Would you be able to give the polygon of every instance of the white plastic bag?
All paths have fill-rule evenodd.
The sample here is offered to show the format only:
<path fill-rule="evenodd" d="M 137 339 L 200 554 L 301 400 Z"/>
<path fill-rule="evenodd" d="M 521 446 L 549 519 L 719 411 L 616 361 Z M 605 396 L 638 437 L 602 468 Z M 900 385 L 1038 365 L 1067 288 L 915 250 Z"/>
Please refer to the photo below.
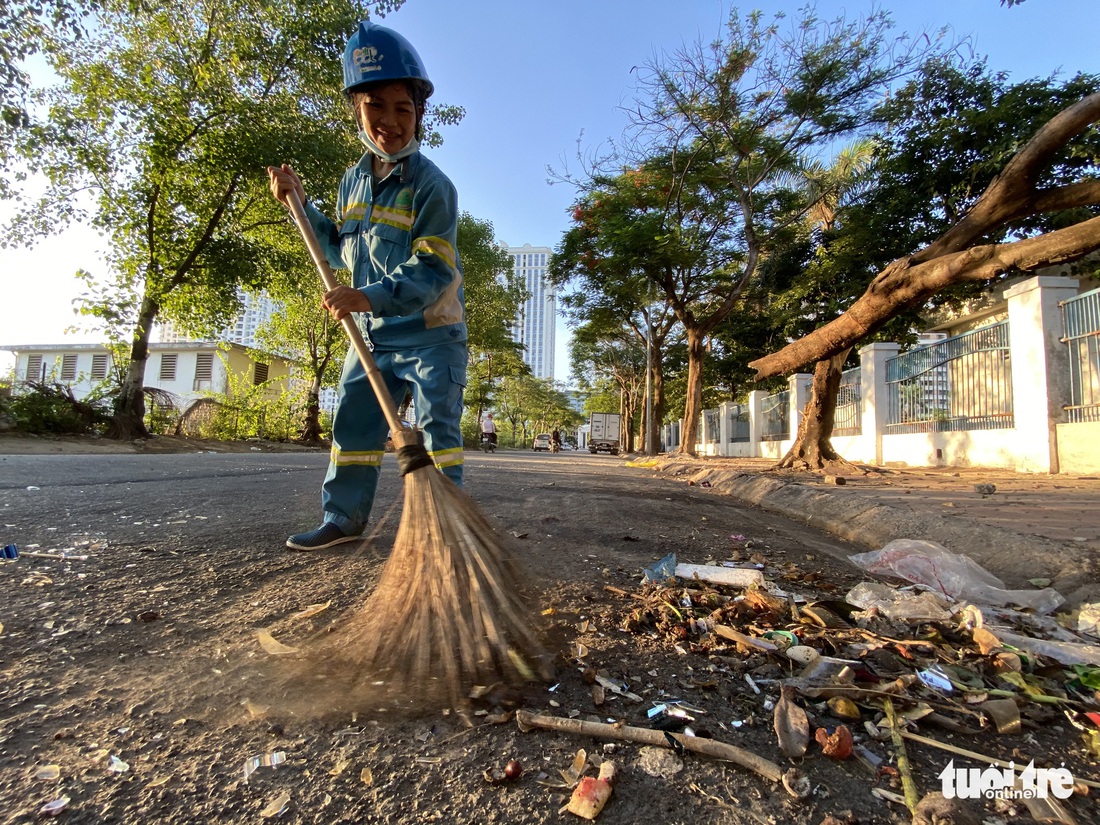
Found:
<path fill-rule="evenodd" d="M 950 605 L 941 596 L 928 591 L 917 593 L 908 590 L 897 590 L 881 583 L 863 582 L 850 590 L 844 601 L 865 611 L 873 609 L 891 619 L 900 620 L 920 620 L 947 621 L 951 618 Z"/>
<path fill-rule="evenodd" d="M 850 561 L 871 573 L 893 576 L 927 586 L 953 599 L 971 601 L 978 604 L 999 605 L 1011 604 L 1031 609 L 1040 614 L 1048 613 L 1064 603 L 1064 598 L 1052 588 L 1037 590 L 1004 590 L 1004 583 L 965 555 L 953 553 L 937 543 L 923 540 L 899 539 L 889 543 L 880 550 L 849 556 Z"/>

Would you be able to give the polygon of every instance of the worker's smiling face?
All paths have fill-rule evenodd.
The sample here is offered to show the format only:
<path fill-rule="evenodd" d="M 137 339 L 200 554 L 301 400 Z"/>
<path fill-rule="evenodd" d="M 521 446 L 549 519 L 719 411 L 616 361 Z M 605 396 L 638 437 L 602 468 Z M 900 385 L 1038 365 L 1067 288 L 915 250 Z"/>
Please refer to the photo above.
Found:
<path fill-rule="evenodd" d="M 356 112 L 361 126 L 371 140 L 386 154 L 395 154 L 405 147 L 415 135 L 417 122 L 417 107 L 406 84 L 402 82 L 396 82 L 355 95 Z"/>

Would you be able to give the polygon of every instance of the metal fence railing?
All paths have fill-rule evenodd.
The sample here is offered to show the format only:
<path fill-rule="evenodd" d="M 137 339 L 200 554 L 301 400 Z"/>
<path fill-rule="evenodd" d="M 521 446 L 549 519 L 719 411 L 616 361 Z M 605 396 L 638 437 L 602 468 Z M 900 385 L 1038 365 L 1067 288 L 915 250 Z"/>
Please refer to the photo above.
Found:
<path fill-rule="evenodd" d="M 762 400 L 761 411 L 762 420 L 761 431 L 761 441 L 780 441 L 788 438 L 790 434 L 789 419 L 790 391 L 786 390 L 766 397 Z"/>
<path fill-rule="evenodd" d="M 704 432 L 701 435 L 707 444 L 717 444 L 720 440 L 720 412 L 717 408 L 703 411 Z"/>
<path fill-rule="evenodd" d="M 1002 321 L 900 355 L 886 361 L 888 411 L 885 434 L 998 429 L 1014 427 L 1014 416 L 1007 321 Z"/>
<path fill-rule="evenodd" d="M 734 443 L 748 443 L 751 437 L 750 416 L 750 409 L 748 404 L 734 404 L 729 410 L 729 442 Z"/>
<path fill-rule="evenodd" d="M 861 380 L 862 370 L 858 367 L 843 371 L 835 409 L 833 436 L 847 436 L 860 435 L 862 431 Z"/>
<path fill-rule="evenodd" d="M 1063 342 L 1067 345 L 1069 365 L 1070 400 L 1064 408 L 1067 423 L 1075 423 L 1100 421 L 1100 289 L 1087 292 L 1061 303 L 1064 331 Z"/>

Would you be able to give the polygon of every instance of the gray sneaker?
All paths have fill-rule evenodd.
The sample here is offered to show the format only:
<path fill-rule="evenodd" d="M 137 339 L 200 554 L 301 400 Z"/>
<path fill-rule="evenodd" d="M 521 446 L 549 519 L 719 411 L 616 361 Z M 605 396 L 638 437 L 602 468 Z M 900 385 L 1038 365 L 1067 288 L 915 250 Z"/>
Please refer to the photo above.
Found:
<path fill-rule="evenodd" d="M 307 551 L 325 549 L 339 544 L 356 541 L 360 538 L 360 534 L 346 535 L 335 523 L 327 522 L 314 530 L 289 537 L 286 544 L 289 549 Z"/>

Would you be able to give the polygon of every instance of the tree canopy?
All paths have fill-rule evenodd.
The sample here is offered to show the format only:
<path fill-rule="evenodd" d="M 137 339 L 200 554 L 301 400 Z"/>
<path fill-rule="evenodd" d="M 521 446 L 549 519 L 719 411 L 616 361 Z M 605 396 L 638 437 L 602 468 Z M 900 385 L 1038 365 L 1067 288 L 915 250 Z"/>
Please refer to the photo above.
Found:
<path fill-rule="evenodd" d="M 117 306 L 128 307 L 131 335 L 130 368 L 116 407 L 116 436 L 144 433 L 142 389 L 150 329 L 158 316 L 170 319 L 188 333 L 208 332 L 222 327 L 238 308 L 237 288 L 257 289 L 286 268 L 266 264 L 294 239 L 286 230 L 285 215 L 267 192 L 266 165 L 292 162 L 322 209 L 330 202 L 340 173 L 360 152 L 341 93 L 341 59 L 347 36 L 361 18 L 399 6 L 401 1 L 330 0 L 304 5 L 296 0 L 207 0 L 185 7 L 109 2 L 91 4 L 80 37 L 27 24 L 23 29 L 60 78 L 58 86 L 31 94 L 28 119 L 9 137 L 23 168 L 47 180 L 44 196 L 26 205 L 7 233 L 7 241 L 25 242 L 79 218 L 107 235 L 112 280 L 105 294 L 90 296 L 85 308 L 94 315 L 117 316 Z M 437 122 L 462 114 L 437 109 Z"/>

